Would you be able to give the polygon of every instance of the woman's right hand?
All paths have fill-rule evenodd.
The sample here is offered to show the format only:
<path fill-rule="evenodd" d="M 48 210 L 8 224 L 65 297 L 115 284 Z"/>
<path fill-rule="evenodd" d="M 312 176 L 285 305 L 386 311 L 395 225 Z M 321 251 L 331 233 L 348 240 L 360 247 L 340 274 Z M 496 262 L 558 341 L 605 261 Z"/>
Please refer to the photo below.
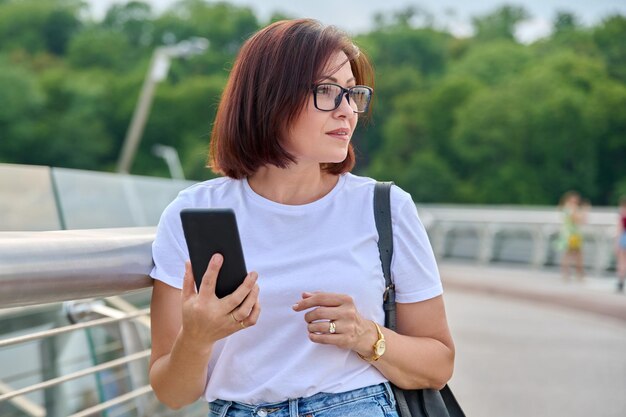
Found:
<path fill-rule="evenodd" d="M 231 294 L 221 299 L 216 296 L 215 291 L 217 276 L 223 261 L 222 255 L 212 257 L 198 292 L 196 288 L 190 263 L 186 263 L 182 292 L 160 281 L 155 281 L 152 295 L 151 310 L 152 353 L 150 359 L 150 382 L 158 399 L 170 407 L 176 409 L 195 402 L 202 394 L 209 378 L 207 365 L 210 359 L 215 341 L 219 340 L 256 323 L 260 313 L 259 298 L 259 290 L 256 272 L 249 273 L 242 284 Z"/>
<path fill-rule="evenodd" d="M 234 333 L 256 324 L 260 313 L 259 297 L 259 287 L 257 283 L 258 274 L 254 272 L 249 273 L 242 284 L 231 294 L 220 299 L 215 295 L 215 290 L 218 273 L 223 263 L 223 256 L 217 253 L 211 259 L 205 273 L 199 290 L 196 289 L 190 262 L 186 262 L 182 293 L 182 336 L 200 346 L 211 347 L 213 343 Z"/>

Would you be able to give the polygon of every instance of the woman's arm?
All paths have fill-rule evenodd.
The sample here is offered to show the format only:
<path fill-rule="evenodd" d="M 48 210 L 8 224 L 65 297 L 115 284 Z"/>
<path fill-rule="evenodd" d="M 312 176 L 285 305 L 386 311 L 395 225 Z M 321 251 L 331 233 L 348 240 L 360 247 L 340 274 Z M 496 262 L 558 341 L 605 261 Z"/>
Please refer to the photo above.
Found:
<path fill-rule="evenodd" d="M 201 396 L 207 380 L 207 365 L 210 357 L 212 345 L 201 346 L 182 332 L 182 312 L 181 291 L 155 279 L 151 304 L 151 323 L 152 351 L 150 361 L 150 382 L 158 399 L 170 408 L 177 409 L 193 402 Z"/>
<path fill-rule="evenodd" d="M 197 293 L 189 263 L 187 263 L 182 291 L 158 281 L 154 282 L 151 307 L 152 352 L 149 372 L 150 382 L 158 399 L 170 408 L 177 409 L 194 402 L 202 395 L 208 379 L 207 368 L 214 343 L 219 340 L 246 327 L 256 324 L 260 311 L 258 300 L 259 288 L 256 282 L 257 274 L 253 272 L 249 274 L 243 284 L 230 295 L 218 300 L 215 294 L 215 284 L 221 264 L 221 256 L 214 256 L 203 278 L 203 283 Z"/>
<path fill-rule="evenodd" d="M 386 352 L 380 359 L 373 364 L 385 377 L 399 387 L 407 389 L 416 388 L 430 388 L 441 389 L 452 377 L 455 353 L 455 347 L 448 326 L 445 311 L 443 297 L 440 296 L 420 302 L 405 304 L 397 304 L 397 332 L 381 327 L 386 340 Z M 367 357 L 371 356 L 372 346 L 378 337 L 375 332 L 370 340 L 368 353 L 359 352 Z"/>
<path fill-rule="evenodd" d="M 377 361 L 372 363 L 386 378 L 399 387 L 408 389 L 425 388 L 442 388 L 452 376 L 455 352 L 453 342 L 448 328 L 442 295 L 431 299 L 419 302 L 406 304 L 397 304 L 397 333 L 381 326 L 386 342 L 386 353 Z M 358 312 L 351 297 L 342 294 L 324 293 L 303 293 L 303 299 L 292 307 L 296 311 L 312 309 L 303 316 L 308 324 L 309 338 L 315 343 L 332 344 L 342 348 L 353 350 L 367 358 L 373 356 L 373 346 L 378 338 L 377 330 L 372 321 L 364 319 Z M 328 320 L 332 320 L 336 327 L 336 333 L 330 335 Z"/>

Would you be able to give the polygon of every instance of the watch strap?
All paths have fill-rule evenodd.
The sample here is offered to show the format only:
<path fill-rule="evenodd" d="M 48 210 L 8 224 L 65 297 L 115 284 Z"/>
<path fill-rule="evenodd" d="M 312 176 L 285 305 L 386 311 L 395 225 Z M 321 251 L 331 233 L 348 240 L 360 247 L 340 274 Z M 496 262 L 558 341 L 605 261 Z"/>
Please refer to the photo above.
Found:
<path fill-rule="evenodd" d="M 384 343 L 385 339 L 384 335 L 382 332 L 379 325 L 376 322 L 372 321 L 373 322 L 376 328 L 377 332 L 377 340 L 373 346 L 372 347 L 373 353 L 371 357 L 367 357 L 357 352 L 357 355 L 362 359 L 368 362 L 374 362 L 378 360 L 382 355 L 378 355 L 376 352 L 376 347 L 382 340 Z"/>

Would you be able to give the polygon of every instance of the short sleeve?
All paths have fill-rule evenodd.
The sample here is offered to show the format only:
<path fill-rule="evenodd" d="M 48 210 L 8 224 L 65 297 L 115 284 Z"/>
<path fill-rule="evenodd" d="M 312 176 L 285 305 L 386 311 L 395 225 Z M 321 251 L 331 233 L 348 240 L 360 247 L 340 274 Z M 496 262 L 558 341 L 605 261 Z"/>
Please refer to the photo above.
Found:
<path fill-rule="evenodd" d="M 152 245 L 152 253 L 154 266 L 150 274 L 152 278 L 159 280 L 175 288 L 181 289 L 182 287 L 185 269 L 185 262 L 189 257 L 180 219 L 180 211 L 190 205 L 182 192 L 173 202 L 168 205 L 162 214 L 158 225 L 155 239 Z"/>
<path fill-rule="evenodd" d="M 400 303 L 411 303 L 430 299 L 442 294 L 443 290 L 435 258 L 425 229 L 419 217 L 414 203 L 410 195 L 394 185 L 391 191 L 391 203 L 393 235 L 393 255 L 391 267 L 392 276 L 396 289 L 396 301 Z"/>

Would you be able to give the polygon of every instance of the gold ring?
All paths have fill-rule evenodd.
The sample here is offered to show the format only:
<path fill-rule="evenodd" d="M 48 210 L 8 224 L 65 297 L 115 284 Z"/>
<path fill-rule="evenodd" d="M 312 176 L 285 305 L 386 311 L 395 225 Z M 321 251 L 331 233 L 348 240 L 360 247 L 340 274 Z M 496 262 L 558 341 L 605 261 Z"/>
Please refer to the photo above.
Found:
<path fill-rule="evenodd" d="M 331 334 L 335 334 L 336 332 L 336 326 L 334 322 L 335 321 L 330 321 L 329 324 L 329 333 Z"/>
<path fill-rule="evenodd" d="M 238 323 L 241 325 L 242 329 L 245 329 L 247 327 L 244 323 L 243 320 Z"/>
<path fill-rule="evenodd" d="M 231 311 L 230 315 L 235 322 L 239 322 L 235 317 L 233 313 Z"/>

